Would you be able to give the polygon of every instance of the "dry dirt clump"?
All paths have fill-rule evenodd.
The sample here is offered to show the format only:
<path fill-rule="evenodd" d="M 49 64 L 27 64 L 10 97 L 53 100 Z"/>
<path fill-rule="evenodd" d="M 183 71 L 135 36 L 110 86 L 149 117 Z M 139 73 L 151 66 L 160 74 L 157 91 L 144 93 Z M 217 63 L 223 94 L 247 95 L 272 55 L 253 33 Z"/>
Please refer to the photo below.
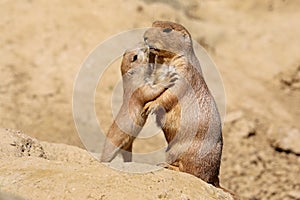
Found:
<path fill-rule="evenodd" d="M 1 141 L 0 155 L 1 157 L 8 156 L 14 156 L 18 157 L 31 156 L 44 158 L 46 159 L 47 157 L 43 148 L 41 144 L 35 139 L 22 133 L 19 131 L 15 131 L 7 129 L 3 130 L 0 131 L 2 132 L 6 132 L 6 134 L 2 134 Z"/>
<path fill-rule="evenodd" d="M 280 152 L 284 152 L 288 154 L 290 153 L 295 155 L 300 156 L 300 133 L 299 129 L 292 127 L 280 127 L 274 128 L 276 127 L 270 127 L 269 131 L 267 133 L 271 146 L 277 151 Z"/>
<path fill-rule="evenodd" d="M 300 64 L 297 68 L 293 69 L 279 75 L 279 78 L 281 85 L 282 88 L 288 90 L 300 90 Z"/>

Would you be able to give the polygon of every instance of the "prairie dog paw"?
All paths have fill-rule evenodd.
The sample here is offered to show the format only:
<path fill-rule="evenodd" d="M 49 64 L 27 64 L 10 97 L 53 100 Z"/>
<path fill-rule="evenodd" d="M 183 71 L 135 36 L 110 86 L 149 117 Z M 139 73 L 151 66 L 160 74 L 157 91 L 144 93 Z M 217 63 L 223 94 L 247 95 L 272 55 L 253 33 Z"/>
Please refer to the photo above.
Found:
<path fill-rule="evenodd" d="M 148 116 L 150 114 L 154 114 L 156 110 L 160 107 L 160 105 L 154 101 L 153 101 L 146 103 L 146 105 L 144 107 L 142 114 L 142 116 Z"/>
<path fill-rule="evenodd" d="M 158 68 L 160 69 L 157 69 L 157 74 L 156 78 L 153 83 L 155 85 L 166 88 L 169 88 L 173 86 L 178 78 L 178 75 L 174 67 L 167 65 L 163 65 Z"/>

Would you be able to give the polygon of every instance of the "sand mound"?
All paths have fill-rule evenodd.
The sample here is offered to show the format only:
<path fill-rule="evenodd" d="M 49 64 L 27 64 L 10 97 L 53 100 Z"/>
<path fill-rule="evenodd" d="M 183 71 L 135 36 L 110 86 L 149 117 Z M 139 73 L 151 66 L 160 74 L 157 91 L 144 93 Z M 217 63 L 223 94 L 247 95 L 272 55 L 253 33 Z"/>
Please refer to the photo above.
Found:
<path fill-rule="evenodd" d="M 181 199 L 232 199 L 230 195 L 188 174 L 165 170 L 158 171 L 145 174 L 133 174 L 116 171 L 100 163 L 92 158 L 85 150 L 75 147 L 62 144 L 53 144 L 39 141 L 24 134 L 10 130 L 5 130 L 1 129 L 0 134 L 1 139 L 0 144 L 1 165 L 0 170 L 1 191 L 6 192 L 2 194 L 1 199 L 10 199 L 11 195 L 5 193 L 10 193 L 28 199 Z M 132 163 L 132 167 L 138 164 Z"/>

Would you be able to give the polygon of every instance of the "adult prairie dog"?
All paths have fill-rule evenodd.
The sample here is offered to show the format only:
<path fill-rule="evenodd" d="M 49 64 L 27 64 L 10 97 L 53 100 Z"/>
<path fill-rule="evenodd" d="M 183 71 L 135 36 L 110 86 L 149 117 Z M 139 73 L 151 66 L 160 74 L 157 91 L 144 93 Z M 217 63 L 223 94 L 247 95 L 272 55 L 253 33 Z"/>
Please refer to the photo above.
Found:
<path fill-rule="evenodd" d="M 172 22 L 163 22 L 159 21 L 153 23 L 153 26 L 145 32 L 144 39 L 146 44 L 150 47 L 150 51 L 156 56 L 157 63 L 164 65 L 168 65 L 175 69 L 178 79 L 173 86 L 165 91 L 153 101 L 146 104 L 144 111 L 146 115 L 153 111 L 156 115 L 157 123 L 161 126 L 168 144 L 166 152 L 167 156 L 166 162 L 169 167 L 178 169 L 180 171 L 190 173 L 215 186 L 219 186 L 219 173 L 223 143 L 221 122 L 215 101 L 208 88 L 202 75 L 199 62 L 194 54 L 191 36 L 183 26 Z"/>

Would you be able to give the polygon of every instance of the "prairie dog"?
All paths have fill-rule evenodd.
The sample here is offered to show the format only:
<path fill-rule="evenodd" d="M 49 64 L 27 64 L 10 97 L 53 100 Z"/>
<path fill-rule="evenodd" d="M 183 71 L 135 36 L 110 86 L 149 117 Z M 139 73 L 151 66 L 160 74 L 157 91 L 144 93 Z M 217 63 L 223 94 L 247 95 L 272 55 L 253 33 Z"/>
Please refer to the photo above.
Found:
<path fill-rule="evenodd" d="M 165 135 L 168 145 L 166 152 L 167 156 L 166 164 L 171 168 L 174 168 L 180 171 L 190 173 L 215 186 L 220 187 L 218 178 L 220 166 L 223 142 L 221 121 L 215 101 L 208 88 L 202 75 L 199 62 L 194 54 L 191 37 L 187 30 L 181 25 L 171 22 L 154 22 L 152 27 L 145 32 L 144 39 L 146 44 L 150 47 L 150 51 L 156 55 L 156 61 L 160 64 L 172 66 L 175 70 L 179 77 L 176 81 L 173 87 L 169 88 L 153 101 L 146 104 L 144 111 L 146 115 L 151 112 L 155 112 L 157 122 L 161 127 Z"/>
<path fill-rule="evenodd" d="M 145 44 L 152 48 L 163 50 L 167 52 L 172 52 L 178 55 L 182 55 L 186 57 L 191 65 L 197 68 L 201 75 L 202 72 L 199 61 L 194 52 L 192 38 L 190 34 L 186 28 L 179 24 L 173 22 L 165 21 L 156 21 L 152 23 L 152 27 L 147 30 L 144 34 L 144 40 Z"/>
<path fill-rule="evenodd" d="M 142 46 L 135 49 L 126 51 L 123 56 L 121 67 L 123 86 L 123 103 L 116 117 L 107 134 L 106 139 L 100 161 L 103 162 L 109 162 L 115 158 L 117 154 L 121 151 L 121 153 L 125 162 L 130 162 L 132 159 L 132 143 L 141 130 L 147 120 L 147 116 L 142 113 L 144 107 L 146 103 L 153 100 L 169 87 L 171 87 L 176 79 L 175 75 L 170 68 L 166 65 L 156 67 L 151 60 L 154 58 L 149 53 L 149 48 Z M 148 63 L 150 59 L 152 63 Z"/>

